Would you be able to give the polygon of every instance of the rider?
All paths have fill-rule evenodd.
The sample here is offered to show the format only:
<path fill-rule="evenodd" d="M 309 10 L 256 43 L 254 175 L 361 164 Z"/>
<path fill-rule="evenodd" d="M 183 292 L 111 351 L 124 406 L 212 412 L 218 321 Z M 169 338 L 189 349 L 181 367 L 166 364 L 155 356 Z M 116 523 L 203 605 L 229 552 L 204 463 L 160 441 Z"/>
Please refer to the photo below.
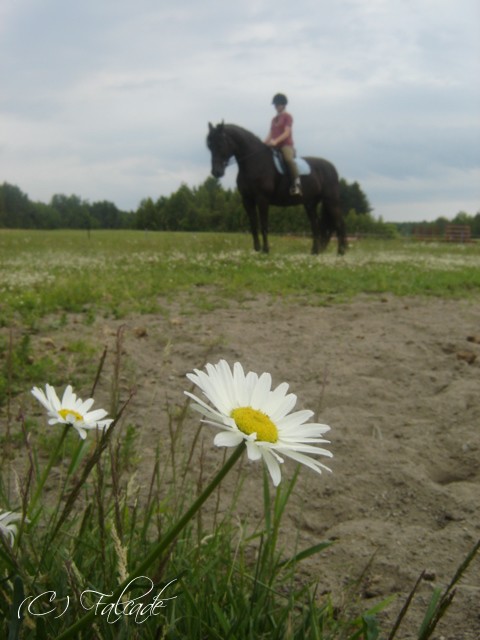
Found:
<path fill-rule="evenodd" d="M 295 155 L 292 133 L 293 118 L 286 110 L 286 106 L 288 101 L 286 95 L 278 93 L 273 98 L 272 102 L 278 114 L 272 119 L 270 132 L 265 141 L 267 145 L 277 148 L 281 151 L 288 169 L 291 181 L 290 193 L 293 195 L 302 195 L 301 184 L 297 166 L 294 159 Z"/>

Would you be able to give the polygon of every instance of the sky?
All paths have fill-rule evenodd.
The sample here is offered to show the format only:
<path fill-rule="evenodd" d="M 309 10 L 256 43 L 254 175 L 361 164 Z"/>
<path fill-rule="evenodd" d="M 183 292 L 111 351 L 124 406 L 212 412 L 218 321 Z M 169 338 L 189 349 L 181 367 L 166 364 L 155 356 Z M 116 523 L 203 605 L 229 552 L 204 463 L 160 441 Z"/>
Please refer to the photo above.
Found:
<path fill-rule="evenodd" d="M 235 123 L 265 138 L 274 112 L 271 101 L 277 91 L 288 95 L 297 154 L 319 156 L 329 159 L 348 183 L 357 181 L 369 199 L 375 217 L 397 222 L 452 218 L 461 210 L 473 215 L 480 210 L 480 3 L 476 0 L 241 0 L 80 0 L 0 0 L 0 181 L 16 185 L 33 200 L 48 203 L 54 194 L 76 195 L 90 202 L 108 200 L 123 210 L 136 210 L 143 199 L 170 195 L 184 183 L 192 187 L 201 185 L 210 174 L 210 156 L 205 144 L 209 122 Z M 221 183 L 226 188 L 234 188 L 237 168 L 231 165 Z"/>

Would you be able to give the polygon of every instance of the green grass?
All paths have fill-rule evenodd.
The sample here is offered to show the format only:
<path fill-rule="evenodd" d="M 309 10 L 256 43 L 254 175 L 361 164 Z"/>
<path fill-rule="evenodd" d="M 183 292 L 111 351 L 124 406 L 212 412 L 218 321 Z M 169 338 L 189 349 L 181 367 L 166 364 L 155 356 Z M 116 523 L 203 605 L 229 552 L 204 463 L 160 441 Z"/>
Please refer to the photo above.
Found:
<path fill-rule="evenodd" d="M 480 291 L 480 245 L 426 244 L 404 241 L 357 241 L 344 258 L 337 258 L 333 242 L 328 252 L 320 256 L 309 256 L 310 242 L 308 238 L 273 237 L 271 255 L 253 253 L 249 234 L 195 234 L 122 231 L 99 231 L 88 234 L 78 231 L 1 231 L 0 236 L 1 316 L 6 323 L 14 312 L 32 323 L 36 317 L 59 311 L 83 313 L 88 317 L 100 313 L 121 317 L 131 312 L 146 313 L 161 311 L 163 303 L 182 293 L 195 291 L 199 305 L 212 303 L 214 298 L 239 299 L 258 294 L 278 296 L 300 296 L 310 303 L 315 304 L 347 299 L 360 293 L 380 294 L 389 292 L 399 296 L 428 295 L 447 297 L 477 296 Z"/>

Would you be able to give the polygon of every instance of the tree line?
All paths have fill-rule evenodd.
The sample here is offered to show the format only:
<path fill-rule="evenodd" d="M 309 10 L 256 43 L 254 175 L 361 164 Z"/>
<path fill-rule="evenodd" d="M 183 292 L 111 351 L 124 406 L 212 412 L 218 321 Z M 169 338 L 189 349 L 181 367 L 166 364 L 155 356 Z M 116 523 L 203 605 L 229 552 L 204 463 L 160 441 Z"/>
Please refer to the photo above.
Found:
<path fill-rule="evenodd" d="M 110 201 L 89 202 L 76 195 L 55 194 L 48 203 L 34 202 L 18 187 L 5 182 L 0 187 L 0 228 L 54 229 L 132 229 L 166 231 L 244 231 L 248 229 L 248 220 L 242 205 L 239 192 L 235 189 L 224 189 L 217 178 L 209 177 L 200 186 L 191 188 L 185 184 L 169 196 L 160 196 L 155 202 L 151 197 L 141 201 L 136 211 L 121 211 Z M 413 234 L 416 223 L 386 223 L 373 217 L 370 202 L 358 182 L 348 183 L 343 177 L 340 181 L 340 193 L 341 207 L 349 235 L 368 234 L 390 237 Z M 270 215 L 270 230 L 274 233 L 310 233 L 310 226 L 302 206 L 285 208 L 272 207 Z M 480 212 L 473 216 L 461 211 L 452 221 L 440 217 L 434 222 L 421 222 L 422 226 L 435 228 L 440 237 L 447 223 L 468 224 L 474 237 L 480 237 Z"/>
<path fill-rule="evenodd" d="M 127 212 L 118 209 L 112 202 L 104 201 L 91 203 L 75 195 L 55 194 L 47 204 L 33 201 L 18 187 L 5 182 L 0 187 L 0 228 L 55 229 L 134 229 L 168 231 L 241 231 L 247 228 L 248 224 L 239 193 L 236 189 L 224 189 L 216 178 L 208 177 L 202 185 L 192 188 L 183 183 L 171 196 L 161 196 L 155 202 L 151 197 L 142 200 L 136 211 Z M 309 226 L 302 206 L 286 209 L 272 208 L 271 228 L 272 232 L 308 232 Z M 353 210 L 360 215 L 368 214 L 372 211 L 368 199 L 357 182 L 349 185 L 343 178 L 340 185 L 343 214 Z"/>
<path fill-rule="evenodd" d="M 97 228 L 110 229 L 131 228 L 133 218 L 131 213 L 120 211 L 113 203 L 106 201 L 90 203 L 75 195 L 68 196 L 60 194 L 54 195 L 49 203 L 34 202 L 18 187 L 4 182 L 0 187 L 0 228 L 47 229 L 74 229 Z"/>
<path fill-rule="evenodd" d="M 135 228 L 141 229 L 195 231 L 209 230 L 226 231 L 240 231 L 248 228 L 248 220 L 238 191 L 229 189 L 225 190 L 217 179 L 210 177 L 199 187 L 191 189 L 184 184 L 168 198 L 162 196 L 155 202 L 150 198 L 142 201 L 136 213 Z M 270 214 L 270 230 L 275 233 L 287 233 L 308 232 L 310 227 L 302 205 L 286 208 L 272 207 Z M 352 209 L 359 215 L 369 214 L 372 210 L 367 197 L 357 182 L 349 184 L 342 178 L 340 185 L 341 207 L 345 216 Z"/>

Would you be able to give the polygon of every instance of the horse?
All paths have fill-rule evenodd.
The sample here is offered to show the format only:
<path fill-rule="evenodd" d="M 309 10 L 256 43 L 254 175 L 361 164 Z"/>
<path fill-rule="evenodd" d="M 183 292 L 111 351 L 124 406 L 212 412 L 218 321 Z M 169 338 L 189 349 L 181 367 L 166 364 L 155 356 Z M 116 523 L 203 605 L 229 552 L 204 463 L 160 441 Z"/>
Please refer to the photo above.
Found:
<path fill-rule="evenodd" d="M 337 171 L 333 164 L 323 158 L 307 157 L 303 158 L 309 166 L 310 174 L 301 176 L 302 195 L 290 195 L 290 182 L 286 171 L 282 174 L 275 166 L 272 148 L 268 146 L 252 133 L 238 125 L 222 123 L 214 127 L 210 122 L 207 140 L 207 146 L 211 153 L 211 173 L 216 178 L 222 177 L 230 160 L 235 157 L 238 167 L 237 184 L 244 208 L 248 216 L 255 251 L 269 252 L 268 233 L 268 213 L 270 205 L 281 206 L 290 206 L 303 203 L 310 222 L 313 240 L 312 254 L 317 254 L 326 249 L 334 232 L 338 237 L 338 255 L 343 255 L 347 247 L 346 229 L 340 206 L 339 180 Z M 260 244 L 258 229 L 259 218 L 263 244 Z M 317 212 L 317 207 L 321 203 L 321 216 Z"/>

